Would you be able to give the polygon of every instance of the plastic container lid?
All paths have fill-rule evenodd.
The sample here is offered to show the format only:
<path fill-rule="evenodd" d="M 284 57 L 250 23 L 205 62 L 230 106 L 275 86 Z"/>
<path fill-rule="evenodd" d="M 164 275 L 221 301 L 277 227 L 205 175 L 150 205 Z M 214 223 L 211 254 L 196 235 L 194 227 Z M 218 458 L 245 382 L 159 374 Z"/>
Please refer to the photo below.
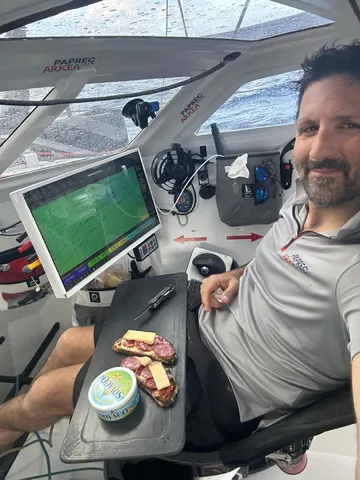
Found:
<path fill-rule="evenodd" d="M 122 367 L 115 367 L 107 370 L 100 374 L 92 383 L 89 389 L 88 396 L 89 401 L 96 410 L 105 412 L 109 410 L 120 408 L 127 405 L 127 404 L 135 394 L 138 388 L 137 381 L 134 373 L 129 369 Z"/>

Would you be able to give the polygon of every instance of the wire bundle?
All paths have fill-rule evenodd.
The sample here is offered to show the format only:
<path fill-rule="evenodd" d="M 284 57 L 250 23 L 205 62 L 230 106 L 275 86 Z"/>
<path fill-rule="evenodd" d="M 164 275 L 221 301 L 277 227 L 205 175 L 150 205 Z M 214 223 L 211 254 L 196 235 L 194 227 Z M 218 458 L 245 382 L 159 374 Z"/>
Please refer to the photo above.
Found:
<path fill-rule="evenodd" d="M 178 199 L 188 187 L 191 183 L 194 193 L 194 203 L 193 207 L 190 211 L 186 213 L 174 212 L 173 211 L 177 204 L 177 200 L 174 204 L 170 210 L 162 210 L 156 205 L 157 210 L 164 215 L 168 215 L 172 213 L 173 215 L 186 216 L 194 210 L 196 206 L 197 200 L 196 194 L 192 182 L 195 176 L 201 169 L 205 164 L 210 163 L 213 158 L 222 157 L 224 156 L 219 154 L 213 155 L 205 160 L 200 155 L 194 154 L 188 157 L 195 163 L 194 156 L 200 157 L 203 161 L 200 166 L 196 169 L 187 181 L 178 196 Z M 163 158 L 163 155 L 171 149 L 167 149 L 158 153 L 155 157 L 152 164 L 151 171 L 152 178 L 155 184 L 161 188 L 168 191 L 166 187 L 165 189 L 162 184 L 165 182 L 160 182 L 161 177 L 156 174 L 161 171 L 161 167 L 159 171 L 157 165 L 159 158 Z M 157 184 L 160 183 L 161 185 Z"/>
<path fill-rule="evenodd" d="M 197 197 L 195 189 L 192 183 L 194 176 L 194 161 L 191 156 L 181 149 L 171 148 L 160 151 L 154 158 L 151 167 L 151 174 L 153 181 L 157 186 L 170 194 L 174 194 L 179 198 L 188 186 L 193 190 L 193 203 L 189 211 L 185 213 L 177 212 L 173 212 L 177 203 L 176 201 L 171 210 L 162 210 L 158 208 L 159 212 L 163 214 L 172 214 L 182 216 L 187 215 L 194 211 L 197 203 Z"/>

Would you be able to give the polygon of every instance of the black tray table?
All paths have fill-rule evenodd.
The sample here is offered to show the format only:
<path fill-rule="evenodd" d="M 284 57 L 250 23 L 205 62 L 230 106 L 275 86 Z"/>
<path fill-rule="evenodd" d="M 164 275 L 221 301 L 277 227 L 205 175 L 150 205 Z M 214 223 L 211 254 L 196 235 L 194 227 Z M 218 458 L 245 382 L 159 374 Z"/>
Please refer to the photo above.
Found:
<path fill-rule="evenodd" d="M 185 441 L 186 335 L 187 305 L 187 277 L 185 273 L 179 273 L 134 280 L 119 285 L 116 291 L 107 316 L 74 413 L 60 452 L 60 459 L 66 463 L 101 461 L 112 459 L 126 459 L 173 455 L 181 451 Z M 112 344 L 129 329 L 152 331 L 164 337 L 176 347 L 178 360 L 172 371 L 179 388 L 178 396 L 175 404 L 167 410 L 159 407 L 147 393 L 142 391 L 139 405 L 129 417 L 115 422 L 105 422 L 100 420 L 88 401 L 88 390 L 93 380 L 102 372 L 109 368 L 119 365 L 124 357 L 112 351 Z M 147 321 L 140 328 L 133 319 L 147 306 L 147 302 L 169 284 L 173 284 L 176 289 L 175 295 L 153 312 Z"/>

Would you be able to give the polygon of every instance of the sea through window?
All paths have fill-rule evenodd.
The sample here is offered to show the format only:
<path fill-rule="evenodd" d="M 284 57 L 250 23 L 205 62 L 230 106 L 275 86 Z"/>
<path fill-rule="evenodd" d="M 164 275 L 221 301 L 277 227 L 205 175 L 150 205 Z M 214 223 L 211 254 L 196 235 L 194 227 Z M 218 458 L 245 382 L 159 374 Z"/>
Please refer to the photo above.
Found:
<path fill-rule="evenodd" d="M 216 123 L 222 132 L 243 130 L 253 128 L 259 128 L 280 125 L 293 124 L 295 120 L 296 106 L 297 97 L 294 88 L 294 81 L 300 76 L 300 71 L 294 71 L 275 75 L 252 81 L 241 86 L 200 128 L 196 133 L 199 134 L 211 133 L 211 124 Z"/>

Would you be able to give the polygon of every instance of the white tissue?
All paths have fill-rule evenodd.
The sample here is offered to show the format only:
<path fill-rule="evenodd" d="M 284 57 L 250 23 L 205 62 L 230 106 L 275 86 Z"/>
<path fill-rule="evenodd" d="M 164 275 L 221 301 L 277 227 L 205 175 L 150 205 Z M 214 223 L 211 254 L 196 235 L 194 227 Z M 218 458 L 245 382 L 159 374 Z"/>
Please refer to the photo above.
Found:
<path fill-rule="evenodd" d="M 249 171 L 247 167 L 248 154 L 247 153 L 240 156 L 238 156 L 230 166 L 225 167 L 225 171 L 228 175 L 228 177 L 234 179 L 239 177 L 248 178 L 249 178 Z"/>

